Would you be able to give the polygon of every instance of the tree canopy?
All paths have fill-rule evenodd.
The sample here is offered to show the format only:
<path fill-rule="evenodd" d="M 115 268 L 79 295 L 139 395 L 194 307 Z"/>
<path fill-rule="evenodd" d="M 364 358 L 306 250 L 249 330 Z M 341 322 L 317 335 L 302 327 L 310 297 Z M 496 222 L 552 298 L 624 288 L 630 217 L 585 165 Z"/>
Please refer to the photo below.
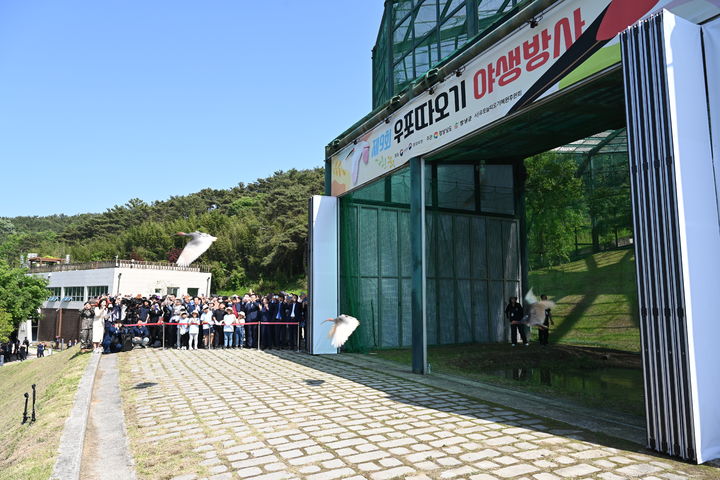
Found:
<path fill-rule="evenodd" d="M 531 267 L 551 265 L 567 261 L 575 246 L 574 238 L 576 230 L 587 222 L 585 198 L 582 180 L 574 175 L 578 167 L 571 156 L 559 155 L 553 152 L 547 152 L 524 160 L 527 171 L 526 192 L 526 214 L 529 256 Z"/>
<path fill-rule="evenodd" d="M 310 196 L 323 193 L 324 172 L 320 167 L 315 169 L 280 171 L 271 176 L 246 185 L 242 183 L 226 190 L 204 189 L 194 194 L 173 197 L 148 204 L 140 199 L 130 199 L 125 205 L 117 205 L 102 213 L 69 216 L 57 215 L 46 217 L 20 217 L 0 219 L 0 257 L 12 265 L 18 265 L 21 256 L 30 252 L 61 257 L 69 254 L 74 261 L 110 260 L 116 257 L 152 261 L 172 261 L 185 244 L 185 239 L 174 234 L 179 231 L 203 231 L 217 237 L 217 241 L 198 261 L 209 266 L 213 274 L 214 291 L 238 288 L 266 279 L 282 282 L 291 281 L 304 274 L 307 244 L 307 201 Z"/>
<path fill-rule="evenodd" d="M 0 260 L 0 342 L 7 341 L 10 333 L 15 330 L 21 321 L 33 316 L 42 303 L 47 297 L 46 282 L 43 278 L 26 275 L 26 269 L 13 268 Z"/>

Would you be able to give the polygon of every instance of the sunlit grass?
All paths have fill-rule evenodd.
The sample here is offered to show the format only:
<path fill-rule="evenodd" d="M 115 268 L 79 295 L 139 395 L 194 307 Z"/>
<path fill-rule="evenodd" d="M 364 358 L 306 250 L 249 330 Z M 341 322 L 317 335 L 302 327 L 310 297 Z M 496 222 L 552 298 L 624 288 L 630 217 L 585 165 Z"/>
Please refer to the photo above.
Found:
<path fill-rule="evenodd" d="M 0 444 L 0 480 L 33 479 L 47 479 L 51 475 L 57 456 L 60 439 L 65 422 L 69 415 L 73 406 L 78 385 L 90 357 L 90 354 L 80 354 L 78 348 L 73 348 L 64 352 L 58 353 L 42 358 L 19 363 L 8 364 L 0 368 L 0 430 L 2 437 Z M 30 395 L 30 406 L 32 399 L 31 386 L 34 382 L 37 387 L 36 422 L 29 424 L 21 424 L 25 400 L 23 395 L 27 391 Z"/>
<path fill-rule="evenodd" d="M 529 277 L 529 284 L 537 295 L 544 293 L 557 304 L 553 312 L 555 324 L 551 330 L 550 341 L 563 344 L 589 346 L 633 352 L 640 352 L 640 342 L 635 275 L 634 253 L 632 249 L 599 253 L 574 262 L 530 272 Z"/>

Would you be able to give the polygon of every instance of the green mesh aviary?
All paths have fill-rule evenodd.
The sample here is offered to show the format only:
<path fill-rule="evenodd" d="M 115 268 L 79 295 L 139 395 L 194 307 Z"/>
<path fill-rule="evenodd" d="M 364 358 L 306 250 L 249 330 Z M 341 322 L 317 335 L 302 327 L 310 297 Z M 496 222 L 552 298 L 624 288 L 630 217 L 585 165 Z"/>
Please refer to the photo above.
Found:
<path fill-rule="evenodd" d="M 384 14 L 373 51 L 373 108 L 380 106 L 415 80 L 477 36 L 487 33 L 529 0 L 396 0 L 386 2 Z"/>
<path fill-rule="evenodd" d="M 607 130 L 554 149 L 555 152 L 565 155 L 572 155 L 578 166 L 577 176 L 583 179 L 588 207 L 589 225 L 576 234 L 576 251 L 577 255 L 619 247 L 632 236 L 632 221 L 627 142 L 627 133 L 624 129 Z"/>
<path fill-rule="evenodd" d="M 467 165 L 440 164 L 428 166 L 426 170 L 427 318 L 428 345 L 502 341 L 506 335 L 506 323 L 503 319 L 504 298 L 519 293 L 520 271 L 518 252 L 518 222 L 515 217 L 512 165 Z M 404 169 L 340 198 L 340 296 L 341 310 L 361 319 L 360 327 L 345 346 L 348 351 L 364 351 L 377 348 L 407 347 L 411 345 L 411 326 L 410 193 L 409 168 Z"/>
<path fill-rule="evenodd" d="M 426 318 L 428 345 L 505 341 L 508 334 L 502 311 L 508 297 L 520 293 L 520 244 L 515 165 L 511 163 L 463 163 L 427 162 L 425 172 L 427 273 Z M 411 346 L 410 178 L 409 168 L 405 167 L 340 198 L 340 295 L 341 311 L 361 318 L 360 327 L 345 346 L 350 351 Z M 556 153 L 573 155 L 577 163 L 577 175 L 583 177 L 587 192 L 589 207 L 592 236 L 587 234 L 589 243 L 605 243 L 611 236 L 630 232 L 627 157 L 627 143 L 625 129 L 602 132 L 555 149 Z"/>

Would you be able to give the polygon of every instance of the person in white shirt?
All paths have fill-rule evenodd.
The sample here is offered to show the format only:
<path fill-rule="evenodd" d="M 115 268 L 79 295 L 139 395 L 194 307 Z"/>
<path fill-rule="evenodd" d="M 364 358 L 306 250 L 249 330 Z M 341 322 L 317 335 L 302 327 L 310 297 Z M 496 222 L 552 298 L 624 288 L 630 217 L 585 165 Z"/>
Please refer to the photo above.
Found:
<path fill-rule="evenodd" d="M 189 337 L 189 341 L 188 350 L 197 350 L 199 329 L 200 321 L 197 311 L 193 311 L 190 318 L 188 320 L 189 325 L 188 328 Z"/>
<path fill-rule="evenodd" d="M 207 305 L 204 305 L 200 319 L 202 326 L 203 340 L 203 344 L 205 349 L 209 349 L 212 344 L 214 335 L 214 323 L 212 315 L 212 312 Z"/>
<path fill-rule="evenodd" d="M 225 310 L 225 314 L 222 321 L 224 337 L 224 348 L 230 348 L 232 345 L 234 329 L 234 325 L 237 321 L 237 317 L 235 316 L 231 307 L 227 307 Z"/>

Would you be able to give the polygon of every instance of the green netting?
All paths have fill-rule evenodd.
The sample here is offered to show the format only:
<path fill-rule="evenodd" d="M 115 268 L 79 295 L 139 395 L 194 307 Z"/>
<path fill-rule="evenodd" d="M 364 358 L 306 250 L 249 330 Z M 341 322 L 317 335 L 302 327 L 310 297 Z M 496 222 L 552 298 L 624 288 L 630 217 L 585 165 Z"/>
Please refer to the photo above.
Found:
<path fill-rule="evenodd" d="M 507 16 L 511 15 L 521 5 L 532 0 L 400 0 L 385 3 L 385 10 L 373 52 L 373 109 L 383 104 L 429 70 L 464 46 L 469 39 L 493 29 Z"/>
<path fill-rule="evenodd" d="M 604 131 L 553 150 L 558 153 L 573 156 L 577 164 L 577 175 L 582 178 L 585 189 L 585 199 L 588 209 L 587 225 L 576 232 L 576 256 L 622 246 L 632 235 L 632 223 L 629 168 L 627 148 L 627 135 L 625 129 Z"/>
<path fill-rule="evenodd" d="M 497 210 L 498 200 L 491 199 L 486 207 L 481 198 L 483 189 L 493 187 L 492 182 L 501 177 L 504 187 L 512 189 L 500 175 L 484 175 L 485 169 L 478 165 L 438 165 L 427 168 L 428 209 L 426 213 L 427 279 L 426 316 L 429 345 L 503 341 L 508 334 L 502 313 L 505 297 L 518 294 L 520 282 L 517 221 L 512 214 L 489 216 L 484 213 L 485 208 Z M 360 327 L 345 346 L 350 351 L 410 346 L 412 337 L 409 197 L 409 171 L 405 169 L 340 198 L 341 277 L 340 294 L 342 311 L 357 316 L 361 321 Z M 499 168 L 513 169 L 511 165 L 495 165 Z"/>

